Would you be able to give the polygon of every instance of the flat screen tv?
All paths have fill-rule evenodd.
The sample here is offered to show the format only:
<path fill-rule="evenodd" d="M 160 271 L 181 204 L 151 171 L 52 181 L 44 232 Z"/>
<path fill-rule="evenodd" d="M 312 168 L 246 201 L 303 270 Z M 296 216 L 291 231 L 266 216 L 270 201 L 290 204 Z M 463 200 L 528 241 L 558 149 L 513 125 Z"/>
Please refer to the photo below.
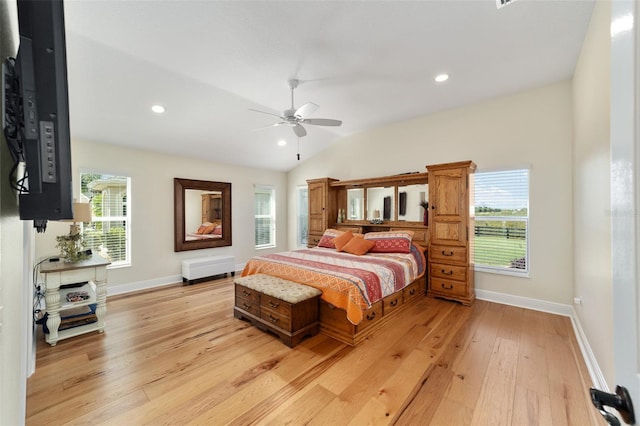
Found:
<path fill-rule="evenodd" d="M 4 131 L 14 163 L 10 179 L 19 196 L 19 214 L 21 220 L 33 220 L 38 231 L 45 231 L 47 220 L 73 219 L 73 204 L 66 51 L 63 1 L 59 0 L 17 0 L 20 42 L 16 58 L 7 58 L 3 64 Z"/>

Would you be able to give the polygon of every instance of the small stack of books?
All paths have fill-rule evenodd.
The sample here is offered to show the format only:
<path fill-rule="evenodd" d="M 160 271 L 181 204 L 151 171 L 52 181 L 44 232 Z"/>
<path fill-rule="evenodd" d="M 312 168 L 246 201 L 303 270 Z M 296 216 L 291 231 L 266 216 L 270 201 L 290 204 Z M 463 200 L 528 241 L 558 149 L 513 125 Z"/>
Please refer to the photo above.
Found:
<path fill-rule="evenodd" d="M 92 323 L 97 322 L 97 318 L 95 314 L 96 304 L 91 304 L 89 305 L 75 308 L 67 309 L 61 312 L 61 322 L 58 329 L 59 331 Z M 42 318 L 43 329 L 45 333 L 48 333 L 49 331 L 46 325 L 46 321 L 49 313 L 45 313 L 43 320 Z"/>

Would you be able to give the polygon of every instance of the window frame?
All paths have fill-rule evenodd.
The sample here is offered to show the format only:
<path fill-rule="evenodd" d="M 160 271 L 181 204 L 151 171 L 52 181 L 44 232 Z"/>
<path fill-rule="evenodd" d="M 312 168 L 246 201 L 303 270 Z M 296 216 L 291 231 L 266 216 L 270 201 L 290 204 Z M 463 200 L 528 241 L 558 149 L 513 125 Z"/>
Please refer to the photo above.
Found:
<path fill-rule="evenodd" d="M 511 167 L 495 169 L 489 169 L 475 172 L 474 183 L 474 201 L 473 212 L 475 221 L 473 226 L 476 227 L 480 217 L 482 221 L 500 221 L 525 222 L 525 268 L 523 269 L 500 266 L 477 264 L 476 259 L 478 248 L 476 242 L 478 237 L 475 235 L 476 229 L 473 230 L 474 236 L 473 240 L 474 270 L 478 272 L 483 272 L 527 278 L 531 278 L 531 256 L 530 245 L 531 211 L 530 207 L 531 201 L 531 168 L 527 165 L 520 165 Z M 482 207 L 478 204 L 477 181 L 478 175 L 505 172 L 527 172 L 527 184 L 526 193 L 527 197 L 526 208 L 527 213 L 526 216 L 507 216 L 503 215 L 487 216 L 477 216 L 476 211 L 478 207 Z"/>
<path fill-rule="evenodd" d="M 299 248 L 306 248 L 308 245 L 308 185 L 301 185 L 296 187 L 296 210 L 297 208 L 296 217 L 296 246 Z M 307 202 L 305 205 L 302 205 L 302 193 L 306 193 L 305 197 Z"/>
<path fill-rule="evenodd" d="M 254 238 L 254 246 L 256 250 L 268 249 L 276 247 L 276 187 L 272 185 L 254 184 L 254 235 L 256 234 L 257 228 L 257 219 L 270 218 L 270 228 L 271 242 L 264 244 L 259 244 Z M 263 192 L 268 191 L 270 192 L 270 213 L 265 215 L 258 215 L 255 213 L 257 200 L 257 195 L 259 191 Z"/>
<path fill-rule="evenodd" d="M 126 179 L 126 188 L 125 192 L 126 202 L 123 208 L 125 214 L 121 216 L 94 216 L 93 211 L 93 205 L 91 205 L 91 211 L 92 219 L 90 223 L 99 222 L 109 222 L 120 221 L 125 223 L 124 229 L 125 243 L 125 260 L 112 260 L 107 269 L 114 269 L 128 267 L 132 266 L 132 240 L 131 221 L 132 203 L 131 199 L 132 187 L 132 180 L 131 176 L 116 173 L 82 170 L 80 173 L 80 184 L 82 187 L 82 176 L 87 174 L 94 175 L 100 175 L 101 177 L 122 178 Z M 81 187 L 80 191 L 81 197 L 85 197 Z M 92 200 L 87 200 L 91 204 Z"/>

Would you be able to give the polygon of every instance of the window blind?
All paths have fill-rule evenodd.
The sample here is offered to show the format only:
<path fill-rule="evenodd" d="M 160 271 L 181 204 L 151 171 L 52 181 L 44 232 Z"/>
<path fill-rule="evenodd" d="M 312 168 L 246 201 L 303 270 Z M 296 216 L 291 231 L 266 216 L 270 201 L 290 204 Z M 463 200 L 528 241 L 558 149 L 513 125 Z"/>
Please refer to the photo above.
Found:
<path fill-rule="evenodd" d="M 115 265 L 130 264 L 130 229 L 129 193 L 130 177 L 101 174 L 95 174 L 81 173 L 81 191 L 84 198 L 88 199 L 91 207 L 92 218 L 91 223 L 87 224 L 83 232 L 84 238 L 88 248 L 108 259 Z"/>
<path fill-rule="evenodd" d="M 256 186 L 255 193 L 255 247 L 262 248 L 275 246 L 275 191 L 273 187 Z"/>
<path fill-rule="evenodd" d="M 529 169 L 524 169 L 485 172 L 477 172 L 474 178 L 475 190 L 474 260 L 476 269 L 488 271 L 527 275 L 529 271 L 529 254 L 528 245 L 529 223 Z"/>

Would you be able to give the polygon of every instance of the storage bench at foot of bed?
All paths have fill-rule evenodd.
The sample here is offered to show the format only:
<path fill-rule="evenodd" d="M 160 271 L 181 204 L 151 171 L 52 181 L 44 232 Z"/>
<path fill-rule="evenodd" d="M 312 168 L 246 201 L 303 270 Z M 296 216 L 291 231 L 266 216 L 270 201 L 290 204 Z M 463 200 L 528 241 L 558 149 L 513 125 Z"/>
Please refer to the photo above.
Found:
<path fill-rule="evenodd" d="M 235 295 L 234 317 L 248 320 L 257 328 L 274 333 L 289 347 L 296 346 L 304 337 L 316 335 L 319 329 L 318 314 L 318 304 L 321 291 L 311 287 L 279 278 L 262 274 L 256 274 L 234 279 Z"/>

